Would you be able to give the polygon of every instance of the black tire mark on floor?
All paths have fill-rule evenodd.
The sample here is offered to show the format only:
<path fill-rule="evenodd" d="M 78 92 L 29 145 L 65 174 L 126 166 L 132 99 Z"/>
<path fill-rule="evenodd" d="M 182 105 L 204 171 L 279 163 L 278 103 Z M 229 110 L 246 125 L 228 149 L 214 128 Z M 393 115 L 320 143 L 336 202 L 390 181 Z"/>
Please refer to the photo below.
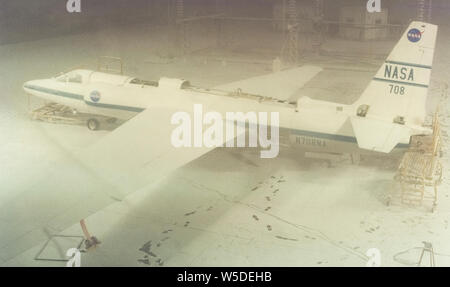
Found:
<path fill-rule="evenodd" d="M 151 265 L 151 263 L 149 257 L 150 256 L 154 258 L 156 258 L 161 261 L 161 260 L 156 254 L 151 251 L 152 247 L 152 241 L 148 241 L 140 248 L 138 250 L 145 253 L 144 257 L 141 259 L 136 260 L 140 263 L 147 265 Z"/>
<path fill-rule="evenodd" d="M 140 248 L 138 250 L 143 252 L 149 255 L 149 254 L 151 250 L 152 245 L 152 241 L 149 241 L 147 242 Z"/>
<path fill-rule="evenodd" d="M 192 211 L 192 212 L 187 213 L 183 216 L 188 216 L 192 215 L 196 213 L 196 211 Z"/>
<path fill-rule="evenodd" d="M 138 259 L 137 261 L 146 265 L 151 265 L 151 264 L 148 258 L 146 259 Z"/>
<path fill-rule="evenodd" d="M 282 240 L 293 241 L 298 241 L 298 239 L 292 238 L 288 238 L 280 236 L 276 235 L 278 236 L 274 236 L 277 238 Z"/>

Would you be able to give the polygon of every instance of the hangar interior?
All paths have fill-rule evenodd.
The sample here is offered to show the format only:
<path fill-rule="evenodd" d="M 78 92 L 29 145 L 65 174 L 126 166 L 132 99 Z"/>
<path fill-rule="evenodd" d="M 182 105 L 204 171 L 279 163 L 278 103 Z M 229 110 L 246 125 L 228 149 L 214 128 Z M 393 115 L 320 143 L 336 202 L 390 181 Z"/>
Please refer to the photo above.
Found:
<path fill-rule="evenodd" d="M 379 249 L 382 266 L 450 266 L 450 209 L 447 142 L 449 110 L 448 87 L 450 76 L 450 3 L 445 0 L 381 0 L 382 11 L 367 13 L 366 0 L 191 0 L 81 1 L 81 12 L 67 13 L 65 0 L 19 0 L 0 3 L 0 230 L 0 266 L 67 266 L 69 248 L 81 248 L 81 266 L 365 266 L 372 260 L 370 250 Z M 162 77 L 185 79 L 205 89 L 305 65 L 315 65 L 324 69 L 295 93 L 295 99 L 305 96 L 317 100 L 351 104 L 358 99 L 412 20 L 428 22 L 439 26 L 427 103 L 427 119 L 435 131 L 429 143 L 433 167 L 430 171 L 422 151 L 411 156 L 375 154 L 368 156 L 351 154 L 322 156 L 309 154 L 300 149 L 282 147 L 279 156 L 269 162 L 259 157 L 259 152 L 249 148 L 215 149 L 163 176 L 139 174 L 142 185 L 118 191 L 95 174 L 99 171 L 88 167 L 77 158 L 114 133 L 118 144 L 129 140 L 130 130 L 117 133 L 122 122 L 106 122 L 98 131 L 91 131 L 76 116 L 62 119 L 39 110 L 45 103 L 24 93 L 23 84 L 33 79 L 49 78 L 77 67 L 111 70 L 142 79 L 158 80 Z M 93 235 L 100 242 L 92 247 L 86 245 L 86 237 Z M 145 155 L 144 147 L 137 143 L 133 153 Z"/>

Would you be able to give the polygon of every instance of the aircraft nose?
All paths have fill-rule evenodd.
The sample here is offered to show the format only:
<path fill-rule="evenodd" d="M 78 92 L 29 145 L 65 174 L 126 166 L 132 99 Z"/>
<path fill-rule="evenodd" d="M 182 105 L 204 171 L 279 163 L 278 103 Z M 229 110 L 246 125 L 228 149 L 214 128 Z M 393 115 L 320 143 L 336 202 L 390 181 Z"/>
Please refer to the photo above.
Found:
<path fill-rule="evenodd" d="M 30 80 L 32 81 L 28 81 L 23 84 L 23 89 L 29 89 L 36 85 L 36 82 L 38 81 L 34 80 Z"/>
<path fill-rule="evenodd" d="M 29 88 L 35 86 L 36 86 L 36 85 L 38 81 L 36 80 L 31 80 L 33 81 L 28 81 L 23 84 L 23 88 L 26 89 L 24 88 Z"/>
<path fill-rule="evenodd" d="M 28 93 L 30 94 L 34 94 L 40 87 L 44 86 L 44 82 L 41 80 L 32 80 L 25 82 L 23 85 L 23 90 Z"/>

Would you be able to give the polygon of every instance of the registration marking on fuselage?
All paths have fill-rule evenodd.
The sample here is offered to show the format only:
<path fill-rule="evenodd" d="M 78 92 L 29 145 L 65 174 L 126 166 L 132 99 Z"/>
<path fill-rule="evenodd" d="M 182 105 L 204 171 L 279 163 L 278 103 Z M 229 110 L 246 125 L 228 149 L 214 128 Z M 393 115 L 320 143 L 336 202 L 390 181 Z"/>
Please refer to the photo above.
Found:
<path fill-rule="evenodd" d="M 318 147 L 324 148 L 327 147 L 327 141 L 323 139 L 305 136 L 295 136 L 295 143 L 300 145 L 304 145 Z"/>

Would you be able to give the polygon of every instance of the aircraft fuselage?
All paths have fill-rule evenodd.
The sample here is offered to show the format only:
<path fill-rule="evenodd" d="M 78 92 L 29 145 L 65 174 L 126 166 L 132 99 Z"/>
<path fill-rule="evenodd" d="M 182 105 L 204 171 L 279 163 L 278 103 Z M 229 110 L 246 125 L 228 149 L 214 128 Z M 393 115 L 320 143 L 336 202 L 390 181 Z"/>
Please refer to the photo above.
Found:
<path fill-rule="evenodd" d="M 345 105 L 313 100 L 305 97 L 300 99 L 296 105 L 274 100 L 264 101 L 258 101 L 253 98 L 230 96 L 222 92 L 217 93 L 213 90 L 202 89 L 191 87 L 182 80 L 164 78 L 157 84 L 133 84 L 132 78 L 124 78 L 124 82 L 120 84 L 114 84 L 101 82 L 85 83 L 61 81 L 54 78 L 31 81 L 24 84 L 24 90 L 28 93 L 41 98 L 47 101 L 54 102 L 70 107 L 80 112 L 118 118 L 126 120 L 149 108 L 163 106 L 202 104 L 207 111 L 214 111 L 224 114 L 228 112 L 275 112 L 279 112 L 280 143 L 308 150 L 337 153 L 348 152 L 355 152 L 358 148 L 357 141 L 353 133 L 352 126 L 349 119 L 350 115 L 355 113 L 355 106 Z M 405 148 L 408 144 L 400 144 L 397 148 Z"/>

